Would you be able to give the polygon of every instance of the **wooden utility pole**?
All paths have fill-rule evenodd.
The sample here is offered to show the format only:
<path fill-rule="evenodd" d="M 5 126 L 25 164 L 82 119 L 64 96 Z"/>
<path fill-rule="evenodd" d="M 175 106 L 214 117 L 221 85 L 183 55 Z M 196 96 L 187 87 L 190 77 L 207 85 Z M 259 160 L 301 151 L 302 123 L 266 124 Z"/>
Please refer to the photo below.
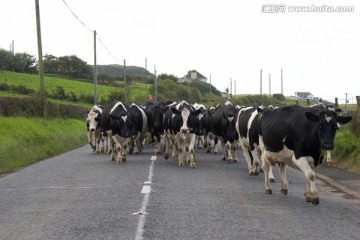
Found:
<path fill-rule="evenodd" d="M 209 95 L 211 92 L 211 73 L 210 75 L 210 82 L 209 91 Z"/>
<path fill-rule="evenodd" d="M 47 117 L 46 100 L 45 90 L 44 77 L 43 56 L 42 51 L 41 30 L 40 19 L 39 0 L 35 0 L 36 17 L 37 35 L 38 55 L 38 66 L 39 70 L 40 86 L 40 108 L 42 117 L 46 118 Z"/>
<path fill-rule="evenodd" d="M 158 99 L 158 95 L 157 82 L 157 76 L 156 65 L 154 65 L 154 76 L 155 80 L 154 78 L 155 90 L 155 102 L 159 101 L 156 99 Z"/>
<path fill-rule="evenodd" d="M 125 96 L 125 103 L 127 103 L 127 99 L 128 101 L 127 96 L 127 88 L 126 73 L 126 61 L 124 58 L 124 88 L 125 92 L 124 90 Z"/>
<path fill-rule="evenodd" d="M 96 51 L 97 53 L 96 48 L 96 32 L 94 29 L 94 105 L 98 104 L 97 103 L 97 56 Z"/>
<path fill-rule="evenodd" d="M 260 69 L 260 95 L 262 95 L 262 69 Z"/>
<path fill-rule="evenodd" d="M 281 68 L 281 93 L 283 96 L 283 71 Z"/>

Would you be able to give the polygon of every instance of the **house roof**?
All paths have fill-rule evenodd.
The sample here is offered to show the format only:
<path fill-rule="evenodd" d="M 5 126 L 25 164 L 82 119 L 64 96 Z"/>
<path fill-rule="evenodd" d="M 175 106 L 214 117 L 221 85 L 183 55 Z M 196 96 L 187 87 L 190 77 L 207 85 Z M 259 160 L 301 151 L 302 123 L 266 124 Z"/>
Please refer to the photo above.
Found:
<path fill-rule="evenodd" d="M 189 70 L 187 75 L 186 76 L 187 78 L 191 78 L 191 73 L 196 72 L 197 76 L 197 78 L 208 79 L 197 71 L 195 70 Z"/>

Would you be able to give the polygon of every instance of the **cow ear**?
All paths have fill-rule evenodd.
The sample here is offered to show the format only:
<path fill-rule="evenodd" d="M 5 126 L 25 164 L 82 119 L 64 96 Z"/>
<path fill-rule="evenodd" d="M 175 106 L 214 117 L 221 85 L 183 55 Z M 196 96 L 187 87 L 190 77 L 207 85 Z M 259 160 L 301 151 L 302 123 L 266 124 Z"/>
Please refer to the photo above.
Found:
<path fill-rule="evenodd" d="M 87 111 L 86 114 L 87 117 L 88 115 L 90 112 L 91 111 Z"/>
<path fill-rule="evenodd" d="M 263 108 L 258 107 L 257 110 L 257 111 L 260 115 L 264 110 Z"/>
<path fill-rule="evenodd" d="M 337 122 L 343 124 L 345 124 L 351 121 L 353 118 L 352 116 L 337 116 Z"/>
<path fill-rule="evenodd" d="M 174 114 L 176 114 L 180 115 L 181 113 L 181 111 L 180 111 L 174 107 L 171 108 L 171 109 Z"/>
<path fill-rule="evenodd" d="M 311 112 L 307 112 L 309 111 L 305 112 L 305 114 L 306 118 L 310 121 L 317 121 L 318 123 L 319 119 L 319 116 Z"/>
<path fill-rule="evenodd" d="M 198 109 L 194 111 L 191 111 L 191 115 L 197 116 L 204 111 L 201 110 L 203 109 Z"/>

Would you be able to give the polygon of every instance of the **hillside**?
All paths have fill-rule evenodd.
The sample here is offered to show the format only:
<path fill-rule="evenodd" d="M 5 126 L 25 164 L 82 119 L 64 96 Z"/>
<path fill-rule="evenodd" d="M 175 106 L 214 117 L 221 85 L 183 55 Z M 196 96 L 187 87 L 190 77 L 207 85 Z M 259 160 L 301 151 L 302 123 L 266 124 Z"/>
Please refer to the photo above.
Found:
<path fill-rule="evenodd" d="M 98 75 L 105 74 L 111 77 L 118 78 L 122 78 L 124 74 L 124 65 L 113 64 L 111 65 L 97 65 L 97 71 Z M 135 66 L 126 66 L 126 74 L 130 76 L 145 76 L 149 78 L 153 78 L 155 76 L 154 75 L 144 68 Z"/>

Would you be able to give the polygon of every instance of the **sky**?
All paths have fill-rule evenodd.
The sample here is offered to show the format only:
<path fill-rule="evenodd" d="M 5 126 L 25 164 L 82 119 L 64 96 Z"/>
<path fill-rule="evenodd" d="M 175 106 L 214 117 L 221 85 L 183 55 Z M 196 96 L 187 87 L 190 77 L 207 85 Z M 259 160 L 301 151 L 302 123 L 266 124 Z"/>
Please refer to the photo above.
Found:
<path fill-rule="evenodd" d="M 62 56 L 75 55 L 90 64 L 94 64 L 94 30 L 97 34 L 97 64 L 123 64 L 125 59 L 127 65 L 145 67 L 152 73 L 156 70 L 157 75 L 164 73 L 182 77 L 190 70 L 196 70 L 207 78 L 219 90 L 224 92 L 227 87 L 235 94 L 260 94 L 260 69 L 262 73 L 262 93 L 266 94 L 281 93 L 281 68 L 283 72 L 283 95 L 290 96 L 297 92 L 311 92 L 314 96 L 333 101 L 336 96 L 340 103 L 345 101 L 346 96 L 350 103 L 356 103 L 355 96 L 360 96 L 360 1 L 306 0 L 254 0 L 250 1 L 228 0 L 78 0 L 39 0 L 43 55 L 50 54 L 58 57 Z M 10 50 L 10 45 L 14 40 L 14 51 L 21 53 L 25 52 L 38 57 L 36 26 L 35 0 L 1 0 L 1 23 L 0 48 Z M 348 12 L 330 11 L 344 6 L 350 7 Z"/>

